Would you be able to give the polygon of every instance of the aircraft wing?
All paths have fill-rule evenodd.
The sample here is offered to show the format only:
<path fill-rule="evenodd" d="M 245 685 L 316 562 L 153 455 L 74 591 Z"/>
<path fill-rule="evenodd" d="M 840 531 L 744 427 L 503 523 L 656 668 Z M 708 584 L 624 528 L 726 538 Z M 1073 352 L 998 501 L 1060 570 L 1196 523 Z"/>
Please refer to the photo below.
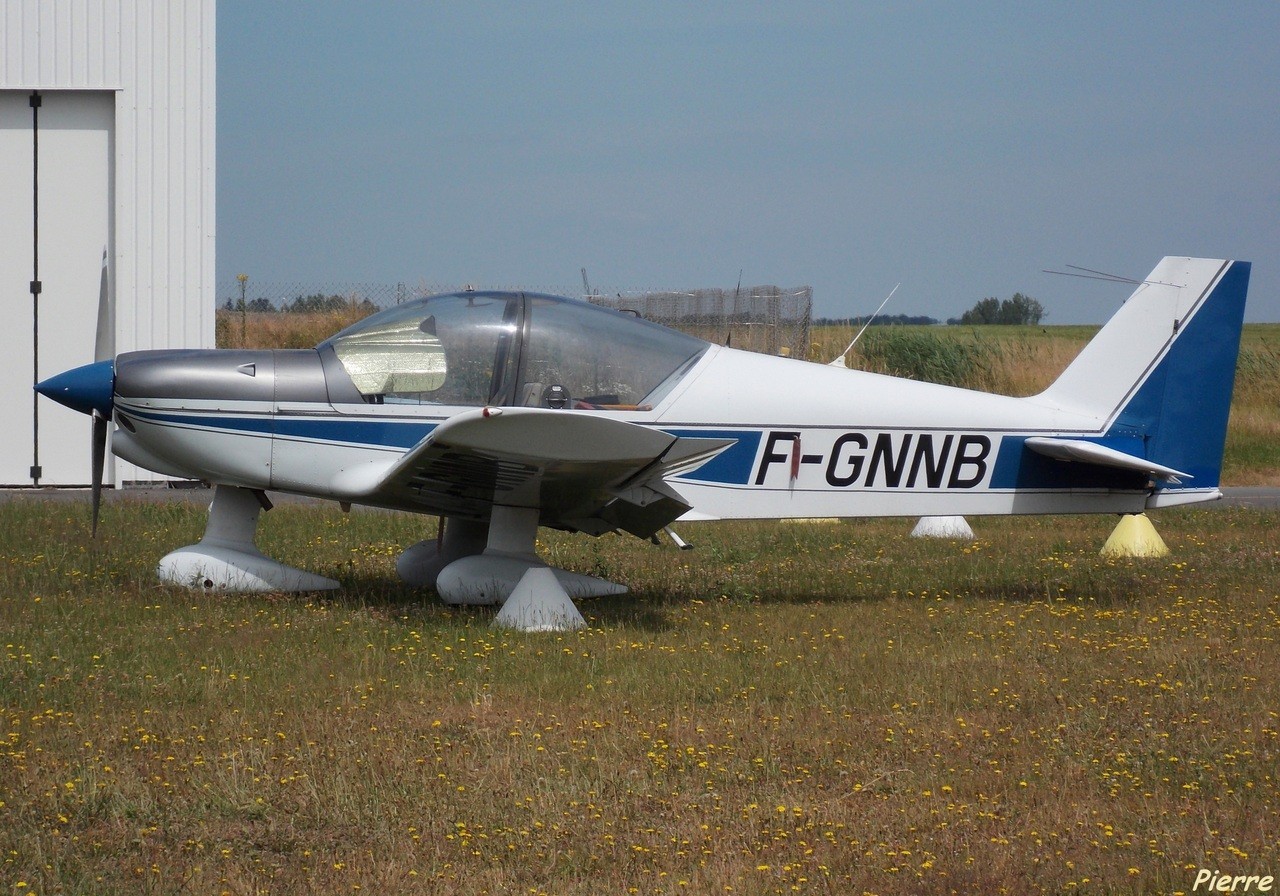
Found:
<path fill-rule="evenodd" d="M 1176 484 L 1184 478 L 1193 478 L 1189 474 L 1096 443 L 1083 440 L 1046 437 L 1032 437 L 1025 441 L 1026 447 L 1038 453 L 1061 461 L 1086 463 L 1149 474 L 1152 478 L 1165 480 Z"/>
<path fill-rule="evenodd" d="M 343 470 L 331 485 L 336 498 L 392 507 L 484 519 L 494 504 L 540 508 L 541 524 L 598 534 L 619 528 L 647 538 L 691 508 L 665 481 L 666 477 L 698 467 L 732 444 L 732 440 L 677 437 L 660 430 L 598 415 L 565 410 L 503 407 L 466 411 L 445 421 L 399 459 L 365 464 Z"/>

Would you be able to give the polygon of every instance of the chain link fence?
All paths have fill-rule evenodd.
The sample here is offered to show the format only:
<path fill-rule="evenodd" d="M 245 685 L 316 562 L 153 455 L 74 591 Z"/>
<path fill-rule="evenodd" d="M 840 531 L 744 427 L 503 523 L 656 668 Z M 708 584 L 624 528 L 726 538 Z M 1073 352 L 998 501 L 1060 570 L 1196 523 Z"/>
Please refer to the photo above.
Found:
<path fill-rule="evenodd" d="M 687 291 L 633 292 L 587 296 L 590 302 L 617 310 L 635 313 L 647 320 L 694 335 L 714 343 L 769 354 L 805 358 L 809 348 L 812 307 L 812 287 L 783 288 L 772 286 L 754 286 L 731 289 L 703 289 Z"/>
<path fill-rule="evenodd" d="M 647 320 L 694 335 L 714 343 L 764 353 L 805 358 L 809 350 L 812 318 L 812 287 L 753 286 L 730 289 L 703 289 L 680 291 L 596 291 L 584 297 L 578 290 L 508 287 L 514 290 L 578 296 L 595 304 L 635 314 Z M 429 295 L 461 291 L 472 287 L 425 282 L 407 283 L 256 281 L 251 278 L 218 283 L 219 310 L 261 315 L 276 313 L 367 313 Z"/>

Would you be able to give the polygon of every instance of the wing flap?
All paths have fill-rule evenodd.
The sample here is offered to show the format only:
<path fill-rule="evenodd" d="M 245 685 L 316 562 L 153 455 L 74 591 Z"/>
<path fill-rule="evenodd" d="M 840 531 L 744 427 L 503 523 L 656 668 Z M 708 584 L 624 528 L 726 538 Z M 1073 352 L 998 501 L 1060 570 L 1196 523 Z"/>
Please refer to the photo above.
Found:
<path fill-rule="evenodd" d="M 1193 478 L 1190 474 L 1089 441 L 1048 437 L 1032 437 L 1025 441 L 1026 447 L 1042 455 L 1065 462 L 1078 462 L 1148 474 L 1153 478 L 1177 484 L 1184 478 Z"/>
<path fill-rule="evenodd" d="M 543 524 L 598 531 L 621 527 L 640 535 L 650 534 L 690 509 L 667 484 L 664 477 L 700 465 L 733 443 L 729 440 L 680 438 L 656 429 L 596 414 L 535 408 L 485 408 L 461 413 L 445 421 L 399 459 L 367 464 L 342 471 L 331 484 L 335 496 L 349 500 L 484 519 L 494 503 L 540 508 Z"/>

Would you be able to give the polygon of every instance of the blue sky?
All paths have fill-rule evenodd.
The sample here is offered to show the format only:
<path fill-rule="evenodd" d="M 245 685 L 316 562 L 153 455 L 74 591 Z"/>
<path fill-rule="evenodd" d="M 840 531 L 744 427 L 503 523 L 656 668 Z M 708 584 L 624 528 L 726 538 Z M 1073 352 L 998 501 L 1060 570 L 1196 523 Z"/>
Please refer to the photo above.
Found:
<path fill-rule="evenodd" d="M 244 272 L 257 281 L 428 283 L 581 291 L 580 267 L 603 290 L 710 287 L 743 284 L 812 285 L 817 316 L 847 316 L 872 311 L 897 282 L 903 283 L 887 312 L 956 316 L 985 296 L 1032 295 L 1048 309 L 1050 323 L 1101 322 L 1124 300 L 1128 288 L 1041 273 L 1068 263 L 1140 278 L 1166 253 L 1236 258 L 1254 261 L 1248 319 L 1280 322 L 1280 3 L 854 4 L 835 3 L 266 3 L 224 0 L 218 4 L 218 282 Z"/>

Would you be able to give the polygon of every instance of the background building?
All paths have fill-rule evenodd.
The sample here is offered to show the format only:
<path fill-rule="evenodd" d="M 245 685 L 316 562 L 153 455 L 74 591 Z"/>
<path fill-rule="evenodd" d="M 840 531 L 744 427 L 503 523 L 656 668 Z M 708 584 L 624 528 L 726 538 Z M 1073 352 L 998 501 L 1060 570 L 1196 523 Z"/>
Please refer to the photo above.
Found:
<path fill-rule="evenodd" d="M 0 439 L 0 485 L 34 485 L 38 457 L 39 485 L 83 485 L 90 480 L 90 421 L 44 398 L 33 404 L 32 381 L 93 360 L 99 297 L 104 288 L 114 299 L 115 317 L 111 325 L 116 352 L 169 347 L 212 347 L 215 323 L 215 0 L 0 0 L 0 309 L 0 419 L 4 419 L 4 438 Z M 154 478 L 153 474 L 109 458 L 106 482 L 115 484 Z"/>

